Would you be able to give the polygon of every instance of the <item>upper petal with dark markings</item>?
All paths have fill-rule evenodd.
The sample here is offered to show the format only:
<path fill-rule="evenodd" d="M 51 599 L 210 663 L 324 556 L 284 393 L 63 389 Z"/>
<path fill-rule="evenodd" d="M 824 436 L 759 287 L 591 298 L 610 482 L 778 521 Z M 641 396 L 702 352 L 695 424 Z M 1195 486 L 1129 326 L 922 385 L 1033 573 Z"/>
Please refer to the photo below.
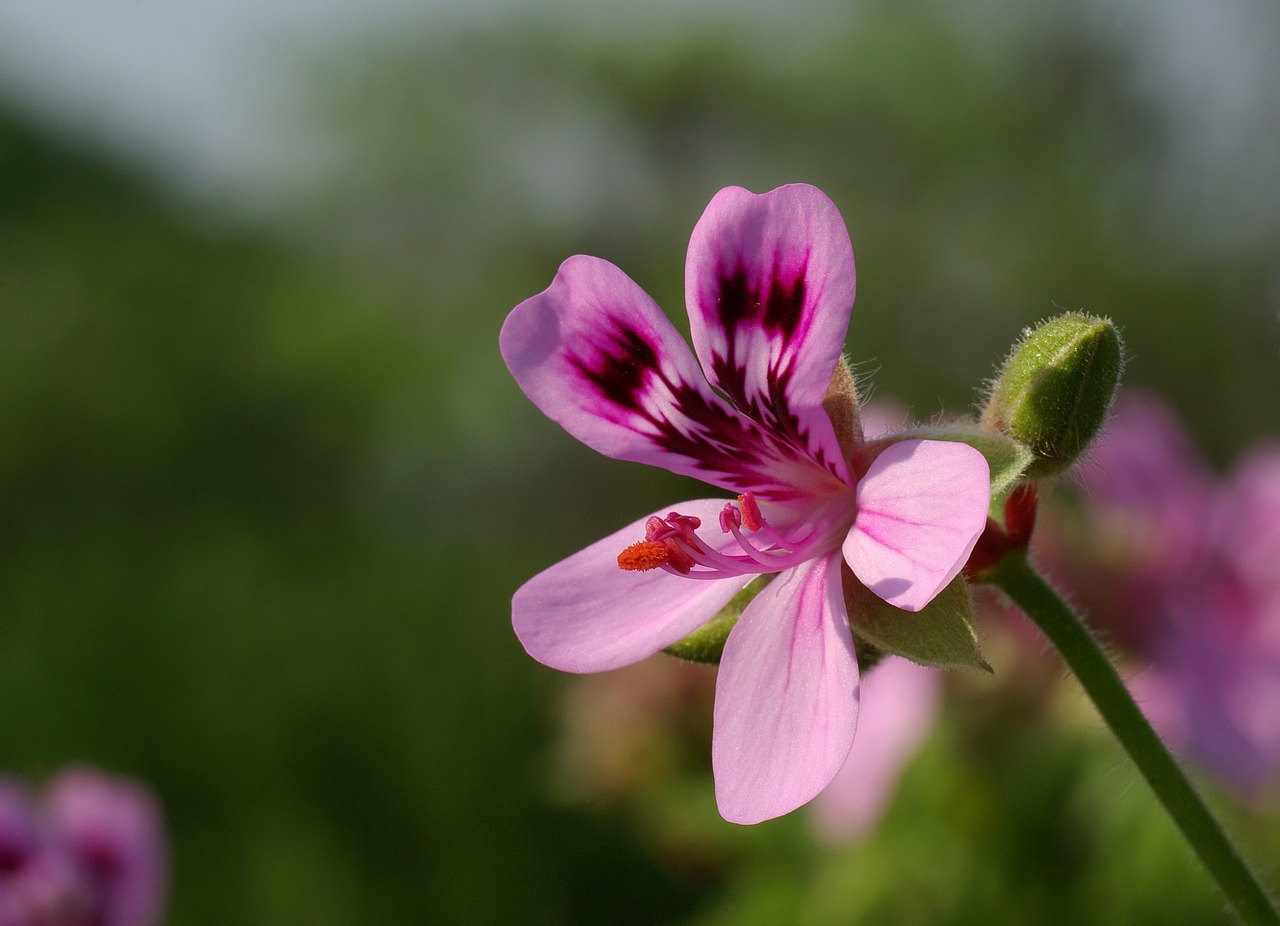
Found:
<path fill-rule="evenodd" d="M 819 189 L 803 184 L 792 184 L 760 195 L 733 186 L 720 191 L 708 206 L 691 237 L 686 266 L 686 293 L 694 348 L 708 377 L 742 412 L 782 440 L 795 444 L 843 480 L 847 475 L 831 424 L 821 404 L 845 341 L 855 289 L 855 268 L 850 238 L 837 208 Z"/>
<path fill-rule="evenodd" d="M 542 411 L 587 445 L 613 458 L 657 465 L 738 492 L 751 490 L 764 499 L 785 503 L 846 488 L 808 454 L 805 446 L 741 413 L 713 391 L 683 339 L 653 300 L 618 268 L 598 258 L 576 256 L 564 262 L 549 288 L 514 308 L 500 334 L 500 348 L 508 366 L 525 393 Z"/>

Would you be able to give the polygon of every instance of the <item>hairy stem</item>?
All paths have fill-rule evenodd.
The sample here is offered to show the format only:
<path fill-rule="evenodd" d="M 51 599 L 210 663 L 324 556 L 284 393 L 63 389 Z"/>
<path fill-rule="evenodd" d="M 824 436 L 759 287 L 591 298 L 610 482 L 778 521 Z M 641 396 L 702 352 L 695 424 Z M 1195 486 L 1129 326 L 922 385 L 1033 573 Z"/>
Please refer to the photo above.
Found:
<path fill-rule="evenodd" d="M 1244 923 L 1271 926 L 1280 926 L 1280 914 L 1257 878 L 1236 849 L 1222 827 L 1140 711 L 1122 680 L 1090 631 L 1046 581 L 1030 565 L 1024 552 L 1014 551 L 985 573 L 983 578 L 1001 588 L 1033 620 L 1062 656 L 1104 719 Z"/>

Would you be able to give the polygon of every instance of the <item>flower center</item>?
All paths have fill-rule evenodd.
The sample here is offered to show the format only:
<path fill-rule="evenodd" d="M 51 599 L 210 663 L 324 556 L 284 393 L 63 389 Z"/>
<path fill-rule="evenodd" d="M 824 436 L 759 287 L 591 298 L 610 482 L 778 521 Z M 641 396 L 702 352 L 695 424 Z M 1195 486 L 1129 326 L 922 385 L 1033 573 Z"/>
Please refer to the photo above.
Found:
<path fill-rule="evenodd" d="M 625 548 L 617 557 L 619 568 L 630 571 L 645 571 L 661 568 L 672 574 L 697 579 L 719 579 L 751 574 L 772 573 L 797 565 L 811 558 L 813 544 L 820 534 L 816 527 L 798 539 L 788 539 L 772 527 L 760 510 L 753 493 L 747 492 L 737 497 L 737 502 L 726 503 L 719 516 L 720 532 L 732 535 L 734 543 L 724 545 L 727 549 L 717 550 L 696 533 L 703 523 L 698 517 L 672 512 L 665 518 L 651 516 L 646 523 L 646 538 Z M 743 530 L 757 536 L 754 540 L 747 537 Z"/>

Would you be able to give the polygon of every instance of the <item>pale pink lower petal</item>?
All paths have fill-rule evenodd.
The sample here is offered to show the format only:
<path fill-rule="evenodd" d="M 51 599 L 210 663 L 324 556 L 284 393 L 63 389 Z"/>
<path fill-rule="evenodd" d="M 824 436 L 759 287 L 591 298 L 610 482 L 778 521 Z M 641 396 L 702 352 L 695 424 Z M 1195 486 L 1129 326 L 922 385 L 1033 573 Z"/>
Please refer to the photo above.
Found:
<path fill-rule="evenodd" d="M 849 236 L 837 207 L 818 188 L 803 184 L 792 184 L 758 195 L 737 187 L 724 188 L 713 198 L 692 233 L 686 263 L 686 296 L 695 350 L 710 381 L 733 401 L 738 408 L 776 434 L 786 434 L 842 479 L 848 475 L 829 420 L 820 407 L 844 344 L 855 292 L 855 263 Z"/>
<path fill-rule="evenodd" d="M 858 514 L 842 548 L 846 561 L 860 581 L 885 601 L 904 610 L 919 611 L 959 573 L 985 526 L 990 496 L 988 464 L 982 454 L 964 443 L 928 440 L 908 440 L 892 444 L 877 457 L 857 486 Z"/>
<path fill-rule="evenodd" d="M 841 590 L 839 556 L 832 554 L 781 574 L 752 601 L 727 640 L 717 679 L 712 752 L 717 802 L 723 818 L 748 825 L 785 814 L 810 800 L 829 783 L 842 764 L 853 741 L 858 712 L 858 672 Z"/>
<path fill-rule="evenodd" d="M 645 519 L 641 519 L 534 576 L 517 591 L 512 601 L 513 625 L 517 636 L 533 659 L 553 668 L 580 673 L 603 671 L 634 663 L 660 650 L 702 626 L 754 578 L 753 574 L 725 580 L 697 580 L 672 575 L 659 568 L 648 572 L 625 571 L 618 567 L 617 556 L 625 547 L 645 539 Z M 699 534 L 714 546 L 719 541 L 727 548 L 733 537 L 719 533 L 718 516 L 726 501 L 711 499 L 682 502 L 656 513 L 663 517 L 671 510 L 701 518 L 705 529 Z"/>
<path fill-rule="evenodd" d="M 520 303 L 509 315 L 499 335 L 501 353 L 517 382 L 539 409 L 588 446 L 612 458 L 656 465 L 739 493 L 750 490 L 763 499 L 787 502 L 803 496 L 836 492 L 842 485 L 794 434 L 794 423 L 753 420 L 732 407 L 710 387 L 687 344 L 653 300 L 616 266 L 597 258 L 577 256 L 564 261 L 549 289 Z M 830 432 L 830 424 L 819 406 L 818 411 Z"/>
<path fill-rule="evenodd" d="M 897 657 L 887 657 L 862 678 L 861 714 L 854 744 L 844 764 L 830 785 L 819 794 L 812 804 L 815 826 L 823 837 L 833 842 L 854 838 L 876 823 L 893 796 L 902 769 L 912 757 L 935 722 L 941 694 L 941 672 Z"/>

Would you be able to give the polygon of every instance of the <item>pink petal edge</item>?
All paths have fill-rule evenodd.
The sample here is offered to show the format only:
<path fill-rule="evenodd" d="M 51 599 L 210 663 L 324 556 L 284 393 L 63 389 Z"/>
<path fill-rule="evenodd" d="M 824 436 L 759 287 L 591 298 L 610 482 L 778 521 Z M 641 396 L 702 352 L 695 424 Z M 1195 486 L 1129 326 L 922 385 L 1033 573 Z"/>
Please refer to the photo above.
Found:
<path fill-rule="evenodd" d="M 942 673 L 898 657 L 887 657 L 862 677 L 862 713 L 853 747 L 839 773 L 811 804 L 815 828 L 823 838 L 832 843 L 854 839 L 875 824 L 892 799 L 902 770 L 909 763 L 936 720 L 942 691 Z"/>
<path fill-rule="evenodd" d="M 663 449 L 655 445 L 648 422 L 625 402 L 634 398 L 644 404 L 670 397 L 656 375 L 660 371 L 673 381 L 688 385 L 714 403 L 719 401 L 711 391 L 688 346 L 658 305 L 619 268 L 601 259 L 580 255 L 565 259 L 548 289 L 519 303 L 509 314 L 499 334 L 499 346 L 506 364 L 523 391 L 543 413 L 591 448 L 616 459 L 670 466 Z M 596 372 L 605 369 L 617 376 L 611 390 L 591 381 L 584 368 Z"/>

